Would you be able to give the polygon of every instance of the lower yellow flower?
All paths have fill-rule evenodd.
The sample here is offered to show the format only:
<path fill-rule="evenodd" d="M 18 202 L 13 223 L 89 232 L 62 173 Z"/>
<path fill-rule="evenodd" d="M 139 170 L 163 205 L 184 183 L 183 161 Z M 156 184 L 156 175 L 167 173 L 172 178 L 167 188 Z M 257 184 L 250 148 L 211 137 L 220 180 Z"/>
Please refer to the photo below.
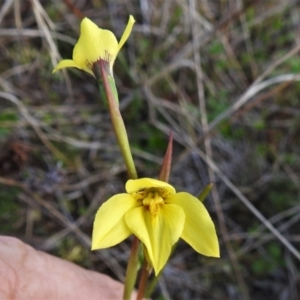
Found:
<path fill-rule="evenodd" d="M 166 263 L 170 255 L 172 247 L 180 237 L 188 243 L 198 252 L 206 256 L 219 257 L 219 245 L 214 225 L 204 205 L 196 198 L 190 194 L 185 192 L 176 193 L 174 187 L 165 182 L 149 178 L 141 178 L 143 179 L 128 180 L 125 186 L 127 193 L 114 195 L 100 207 L 95 218 L 92 239 L 92 250 L 110 247 L 119 243 L 132 234 L 136 235 L 142 242 L 147 251 L 146 255 L 150 263 L 153 267 L 157 275 Z"/>

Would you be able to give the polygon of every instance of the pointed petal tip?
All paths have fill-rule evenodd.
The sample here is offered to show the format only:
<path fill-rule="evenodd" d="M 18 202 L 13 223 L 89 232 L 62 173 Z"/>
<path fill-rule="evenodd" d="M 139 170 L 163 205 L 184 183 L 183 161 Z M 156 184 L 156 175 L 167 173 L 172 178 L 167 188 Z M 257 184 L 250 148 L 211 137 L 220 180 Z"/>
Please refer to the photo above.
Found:
<path fill-rule="evenodd" d="M 84 34 L 88 31 L 93 32 L 96 34 L 99 29 L 100 29 L 96 23 L 95 23 L 90 19 L 86 17 L 84 18 L 83 18 L 80 24 L 80 32 Z"/>
<path fill-rule="evenodd" d="M 220 258 L 219 244 L 217 239 L 213 241 L 207 241 L 205 244 L 205 240 L 200 247 L 198 244 L 197 246 L 196 242 L 190 241 L 192 240 L 188 241 L 185 237 L 182 236 L 183 239 L 198 253 L 207 257 L 216 258 Z M 203 244 L 204 242 L 204 246 Z"/>
<path fill-rule="evenodd" d="M 211 247 L 213 248 L 209 251 L 211 252 L 207 252 L 206 254 L 202 254 L 208 257 L 216 258 L 220 258 L 220 252 L 219 245 L 218 241 L 216 241 L 216 245 L 213 245 L 216 247 Z"/>
<path fill-rule="evenodd" d="M 61 60 L 56 66 L 53 70 L 53 73 L 58 71 L 59 70 L 64 68 L 75 67 L 81 69 L 81 68 L 77 63 L 70 59 L 63 59 L 65 60 Z"/>
<path fill-rule="evenodd" d="M 129 18 L 129 23 L 134 24 L 136 21 L 132 15 L 130 15 Z"/>
<path fill-rule="evenodd" d="M 91 251 L 93 251 L 107 248 L 109 247 L 104 247 L 100 244 L 95 241 L 94 242 L 92 238 Z"/>
<path fill-rule="evenodd" d="M 97 250 L 97 248 L 96 247 L 92 245 L 91 247 L 91 251 Z"/>
<path fill-rule="evenodd" d="M 57 72 L 61 69 L 63 68 L 59 68 L 58 65 L 52 70 L 52 74 L 56 73 Z"/>
<path fill-rule="evenodd" d="M 128 22 L 122 36 L 118 45 L 118 49 L 120 52 L 120 50 L 124 44 L 127 40 L 132 30 L 133 24 L 134 26 L 135 21 L 134 17 L 131 15 L 130 14 Z"/>
<path fill-rule="evenodd" d="M 90 26 L 90 25 L 94 26 L 96 25 L 98 27 L 93 21 L 86 17 L 85 16 L 82 20 L 80 25 L 83 26 Z"/>

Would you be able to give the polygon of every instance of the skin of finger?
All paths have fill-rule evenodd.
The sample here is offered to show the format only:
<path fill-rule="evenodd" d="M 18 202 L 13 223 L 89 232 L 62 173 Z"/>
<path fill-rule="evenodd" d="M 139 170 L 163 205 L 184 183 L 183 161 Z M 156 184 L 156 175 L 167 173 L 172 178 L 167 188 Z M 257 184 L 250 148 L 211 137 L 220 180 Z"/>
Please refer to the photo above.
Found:
<path fill-rule="evenodd" d="M 50 255 L 43 252 L 37 251 L 28 245 L 15 238 L 0 236 L 0 299 L 122 299 L 123 285 L 116 281 L 105 275 L 84 269 L 72 263 Z"/>

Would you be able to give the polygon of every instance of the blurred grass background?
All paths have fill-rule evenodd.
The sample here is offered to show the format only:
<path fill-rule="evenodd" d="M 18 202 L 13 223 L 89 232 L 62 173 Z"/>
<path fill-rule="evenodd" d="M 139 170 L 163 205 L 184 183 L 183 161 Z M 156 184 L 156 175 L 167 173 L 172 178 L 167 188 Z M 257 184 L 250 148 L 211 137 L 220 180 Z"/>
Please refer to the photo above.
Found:
<path fill-rule="evenodd" d="M 53 68 L 61 58 L 71 58 L 73 46 L 79 37 L 80 16 L 87 16 L 102 28 L 111 29 L 119 39 L 131 13 L 136 19 L 134 30 L 115 63 L 114 72 L 121 101 L 121 108 L 129 134 L 138 171 L 140 177 L 157 177 L 171 129 L 175 140 L 172 171 L 170 182 L 179 190 L 186 190 L 196 195 L 211 181 L 215 186 L 205 203 L 215 222 L 220 239 L 221 259 L 210 259 L 197 254 L 181 240 L 161 277 L 152 299 L 300 299 L 299 255 L 300 235 L 300 177 L 300 56 L 300 1 L 290 0 L 200 0 L 181 0 L 91 1 L 1 0 L 0 7 L 0 234 L 15 236 L 37 248 L 123 281 L 131 244 L 130 239 L 113 248 L 94 252 L 90 252 L 90 238 L 93 219 L 98 206 L 112 195 L 123 191 L 127 176 L 111 126 L 109 116 L 100 98 L 96 82 L 91 76 L 75 69 L 52 74 Z"/>

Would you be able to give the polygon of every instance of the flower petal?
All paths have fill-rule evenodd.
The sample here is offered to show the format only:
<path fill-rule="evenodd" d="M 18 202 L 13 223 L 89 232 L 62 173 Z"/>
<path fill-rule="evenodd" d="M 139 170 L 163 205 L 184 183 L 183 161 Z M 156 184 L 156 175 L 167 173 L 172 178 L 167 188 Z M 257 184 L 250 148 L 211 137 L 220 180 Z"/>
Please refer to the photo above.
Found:
<path fill-rule="evenodd" d="M 74 48 L 73 53 L 73 59 L 80 67 L 82 69 L 90 73 L 90 64 L 92 64 L 101 58 L 104 59 L 109 60 L 111 67 L 118 53 L 118 43 L 116 38 L 114 34 L 110 31 L 101 29 L 94 23 L 88 18 L 84 18 L 81 23 L 80 29 L 81 33 L 78 41 Z"/>
<path fill-rule="evenodd" d="M 127 192 L 128 193 L 132 193 L 140 190 L 146 188 L 162 188 L 166 189 L 169 193 L 174 194 L 176 193 L 176 189 L 175 191 L 174 187 L 167 183 L 162 181 L 150 178 L 142 178 L 138 179 L 131 179 L 127 181 L 125 188 Z"/>
<path fill-rule="evenodd" d="M 92 250 L 110 247 L 115 245 L 119 243 L 125 239 L 132 233 L 126 224 L 124 217 L 125 213 L 137 205 L 137 203 L 135 199 L 129 195 L 124 193 L 125 194 L 119 194 L 112 197 L 100 206 L 95 217 L 93 229 L 92 240 Z"/>
<path fill-rule="evenodd" d="M 81 69 L 81 68 L 75 61 L 68 59 L 60 61 L 57 65 L 53 70 L 53 74 L 54 73 L 59 70 L 65 68 L 71 67 L 75 67 Z"/>
<path fill-rule="evenodd" d="M 147 252 L 156 274 L 157 275 L 166 263 L 170 255 L 172 247 L 178 240 L 183 230 L 185 218 L 183 210 L 179 206 L 172 204 L 168 204 L 160 207 L 159 211 L 156 217 L 152 217 L 148 210 L 143 207 L 134 208 L 128 211 L 125 216 L 125 220 L 132 233 L 136 235 L 143 243 L 147 249 Z"/>
<path fill-rule="evenodd" d="M 135 22 L 135 20 L 132 15 L 130 15 L 127 25 L 125 29 L 118 45 L 118 51 L 120 51 L 120 50 L 128 38 L 132 30 L 133 25 Z"/>
<path fill-rule="evenodd" d="M 183 193 L 178 193 L 172 196 L 167 200 L 170 202 L 178 205 L 184 210 L 185 216 L 185 223 L 181 238 L 185 240 L 189 244 L 198 252 L 206 256 L 219 257 L 219 245 L 214 224 L 208 212 L 203 204 L 195 197 L 188 193 L 182 192 Z"/>

